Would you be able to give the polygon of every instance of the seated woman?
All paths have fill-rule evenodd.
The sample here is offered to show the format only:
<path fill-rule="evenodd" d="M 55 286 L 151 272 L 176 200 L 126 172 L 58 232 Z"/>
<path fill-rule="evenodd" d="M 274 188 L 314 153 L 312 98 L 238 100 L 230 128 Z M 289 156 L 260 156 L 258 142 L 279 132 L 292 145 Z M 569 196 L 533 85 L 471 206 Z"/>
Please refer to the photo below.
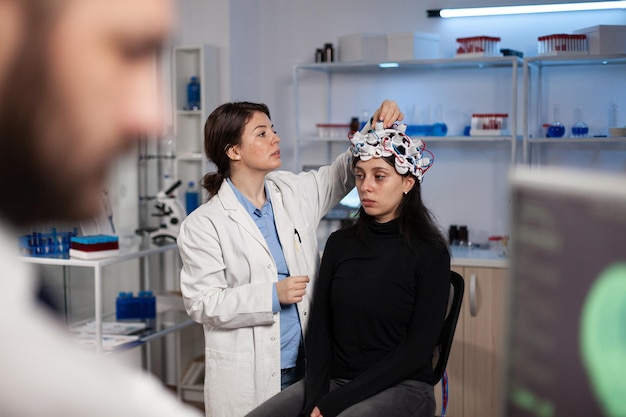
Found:
<path fill-rule="evenodd" d="M 248 417 L 271 416 L 297 417 L 303 415 L 307 417 L 433 416 L 436 408 L 433 387 L 437 382 L 432 367 L 432 356 L 445 319 L 450 285 L 450 258 L 446 241 L 432 215 L 422 202 L 421 181 L 432 161 L 420 140 L 412 140 L 404 134 L 404 125 L 394 129 L 384 129 L 380 123 L 366 134 L 357 133 L 351 138 L 353 154 L 352 164 L 361 205 L 359 216 L 355 224 L 331 234 L 325 248 L 313 297 L 313 304 L 306 340 L 306 378 L 276 395 L 251 412 Z"/>

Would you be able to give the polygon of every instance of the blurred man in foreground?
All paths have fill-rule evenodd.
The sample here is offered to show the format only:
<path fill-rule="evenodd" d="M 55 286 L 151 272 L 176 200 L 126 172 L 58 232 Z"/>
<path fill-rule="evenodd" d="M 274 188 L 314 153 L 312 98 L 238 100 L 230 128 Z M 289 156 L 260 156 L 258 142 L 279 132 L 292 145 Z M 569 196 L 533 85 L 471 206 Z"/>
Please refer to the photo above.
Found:
<path fill-rule="evenodd" d="M 54 221 L 75 221 L 94 216 L 101 205 L 101 192 L 106 185 L 109 167 L 117 157 L 132 146 L 139 134 L 157 133 L 161 128 L 162 110 L 157 89 L 156 55 L 169 31 L 172 19 L 169 0 L 0 0 L 0 329 L 2 336 L 0 347 L 0 415 L 5 416 L 197 416 L 201 414 L 182 405 L 151 376 L 116 364 L 113 357 L 97 357 L 79 350 L 66 336 L 63 329 L 35 300 L 36 285 L 30 268 L 17 258 L 17 229 L 34 223 Z"/>

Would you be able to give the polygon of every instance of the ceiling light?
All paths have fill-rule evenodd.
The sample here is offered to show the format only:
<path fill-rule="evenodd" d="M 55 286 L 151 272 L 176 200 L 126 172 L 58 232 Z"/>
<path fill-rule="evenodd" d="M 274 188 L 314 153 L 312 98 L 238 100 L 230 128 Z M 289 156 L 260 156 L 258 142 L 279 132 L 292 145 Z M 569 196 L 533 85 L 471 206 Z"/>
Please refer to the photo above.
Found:
<path fill-rule="evenodd" d="M 427 10 L 427 17 L 439 17 L 443 18 L 462 17 L 489 16 L 500 15 L 540 13 L 579 11 L 605 10 L 614 9 L 622 9 L 626 8 L 626 1 L 602 1 L 600 2 L 568 3 L 554 4 L 529 5 L 486 7 L 463 8 L 447 9 Z"/>

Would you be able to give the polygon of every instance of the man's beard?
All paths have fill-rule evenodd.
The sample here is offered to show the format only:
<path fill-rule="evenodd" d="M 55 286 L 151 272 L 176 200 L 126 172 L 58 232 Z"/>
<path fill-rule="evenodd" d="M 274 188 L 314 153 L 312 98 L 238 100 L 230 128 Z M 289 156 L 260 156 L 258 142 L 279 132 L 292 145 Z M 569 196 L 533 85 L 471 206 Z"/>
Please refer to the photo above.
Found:
<path fill-rule="evenodd" d="M 0 96 L 0 217 L 18 227 L 41 222 L 65 220 L 74 216 L 71 210 L 74 204 L 72 190 L 54 170 L 48 155 L 41 155 L 41 145 L 45 139 L 50 140 L 55 138 L 45 138 L 45 135 L 52 135 L 49 128 L 51 123 L 59 126 L 59 117 L 63 116 L 61 102 L 55 96 L 50 77 L 50 59 L 43 29 L 33 29 L 25 37 L 19 51 L 13 60 Z M 57 165 L 63 166 L 63 161 L 56 161 Z M 64 141 L 69 138 L 57 138 Z"/>

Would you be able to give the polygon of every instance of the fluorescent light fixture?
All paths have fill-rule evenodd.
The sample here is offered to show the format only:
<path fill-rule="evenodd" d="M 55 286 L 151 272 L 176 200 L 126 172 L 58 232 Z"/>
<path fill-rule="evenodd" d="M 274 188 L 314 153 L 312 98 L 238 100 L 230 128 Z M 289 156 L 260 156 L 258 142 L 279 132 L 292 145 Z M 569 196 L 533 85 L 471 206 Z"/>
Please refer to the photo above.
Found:
<path fill-rule="evenodd" d="M 444 18 L 463 17 L 488 16 L 518 14 L 544 13 L 557 12 L 584 11 L 618 9 L 622 9 L 626 8 L 626 1 L 601 1 L 599 2 L 565 3 L 557 4 L 526 5 L 512 6 L 483 7 L 431 10 L 427 10 L 427 17 L 440 17 Z"/>
<path fill-rule="evenodd" d="M 395 68 L 399 67 L 399 63 L 395 62 L 387 62 L 383 63 L 379 63 L 378 66 L 381 68 Z"/>

